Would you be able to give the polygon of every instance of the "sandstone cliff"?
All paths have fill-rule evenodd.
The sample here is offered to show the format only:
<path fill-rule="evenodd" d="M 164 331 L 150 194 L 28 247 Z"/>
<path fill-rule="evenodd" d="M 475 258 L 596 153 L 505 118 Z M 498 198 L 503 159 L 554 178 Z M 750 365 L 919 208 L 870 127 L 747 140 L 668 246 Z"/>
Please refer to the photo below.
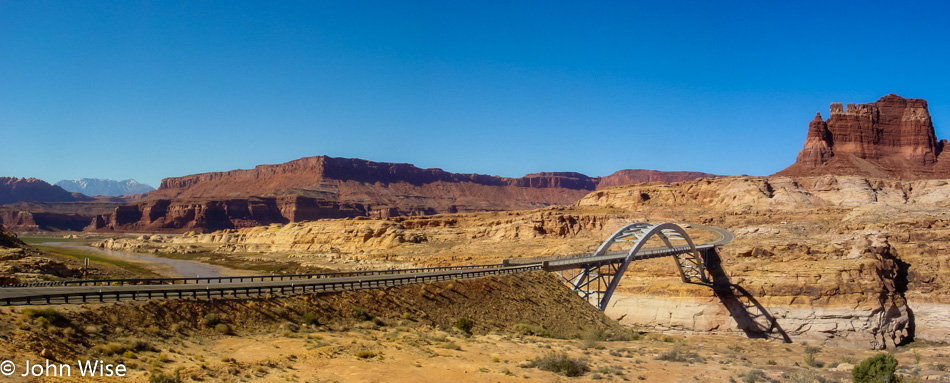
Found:
<path fill-rule="evenodd" d="M 76 206 L 84 206 L 88 203 L 92 204 L 113 202 L 106 199 L 97 199 L 77 193 L 71 193 L 59 187 L 35 178 L 22 178 L 0 177 L 0 206 L 0 223 L 8 228 L 19 232 L 28 231 L 51 230 L 82 230 L 94 215 L 90 214 L 83 214 L 77 211 Z"/>
<path fill-rule="evenodd" d="M 81 231 L 88 226 L 91 219 L 99 214 L 107 214 L 119 206 L 123 205 L 129 201 L 123 198 L 107 197 L 98 197 L 94 200 L 73 202 L 19 202 L 12 204 L 0 206 L 0 224 L 5 225 L 8 229 L 18 232 L 63 231 Z"/>
<path fill-rule="evenodd" d="M 361 218 L 313 221 L 215 232 L 103 241 L 98 245 L 115 249 L 163 252 L 212 251 L 237 257 L 279 258 L 330 268 L 377 268 L 383 265 L 437 265 L 489 263 L 508 258 L 547 256 L 591 252 L 612 232 L 630 221 L 707 223 L 732 230 L 738 238 L 723 249 L 716 279 L 722 288 L 681 284 L 676 270 L 669 258 L 638 262 L 628 270 L 607 313 L 627 323 L 667 330 L 736 333 L 824 344 L 882 348 L 916 339 L 941 341 L 950 337 L 950 226 L 950 184 L 942 180 L 903 181 L 846 176 L 798 178 L 729 177 L 668 184 L 656 183 L 610 188 L 593 192 L 573 205 L 529 211 L 453 214 L 418 217 Z M 698 242 L 711 240 L 710 234 L 698 229 L 687 229 Z"/>
<path fill-rule="evenodd" d="M 671 172 L 663 171 L 639 169 L 628 169 L 618 171 L 608 176 L 599 179 L 596 190 L 617 186 L 630 185 L 642 183 L 659 182 L 667 183 L 674 182 L 691 181 L 703 178 L 714 178 L 722 176 L 702 172 L 680 171 Z"/>
<path fill-rule="evenodd" d="M 926 101 L 921 99 L 907 99 L 891 94 L 873 103 L 863 104 L 849 104 L 844 108 L 841 103 L 831 103 L 829 119 L 822 120 L 820 112 L 810 124 L 804 146 L 794 164 L 776 174 L 786 176 L 801 176 L 829 174 L 909 179 L 950 178 L 950 160 L 943 152 L 946 140 L 937 140 Z"/>
<path fill-rule="evenodd" d="M 571 203 L 599 187 L 640 182 L 693 179 L 712 175 L 695 172 L 663 172 L 639 170 L 621 171 L 605 178 L 591 177 L 577 173 L 554 172 L 536 173 L 517 178 L 451 173 L 438 169 L 421 169 L 409 164 L 382 163 L 363 160 L 320 156 L 304 158 L 278 165 L 261 165 L 252 169 L 200 174 L 164 179 L 159 190 L 149 193 L 143 202 L 116 208 L 112 213 L 96 216 L 87 229 L 95 231 L 144 231 L 157 232 L 208 231 L 330 218 L 413 216 L 463 212 L 523 210 Z"/>

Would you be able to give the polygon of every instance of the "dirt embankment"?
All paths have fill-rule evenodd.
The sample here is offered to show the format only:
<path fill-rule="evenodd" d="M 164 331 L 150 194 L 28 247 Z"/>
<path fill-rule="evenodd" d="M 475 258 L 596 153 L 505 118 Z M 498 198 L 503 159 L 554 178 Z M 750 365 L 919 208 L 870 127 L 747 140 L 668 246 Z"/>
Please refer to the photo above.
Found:
<path fill-rule="evenodd" d="M 137 302 L 82 306 L 22 307 L 0 312 L 0 340 L 0 354 L 22 359 L 35 358 L 44 350 L 56 360 L 73 360 L 77 358 L 103 358 L 115 361 L 129 360 L 136 352 L 142 358 L 158 358 L 159 351 L 192 347 L 197 342 L 256 337 L 271 334 L 294 334 L 304 328 L 315 331 L 342 335 L 350 329 L 390 327 L 424 329 L 461 334 L 455 325 L 463 318 L 471 321 L 469 333 L 479 335 L 501 332 L 511 334 L 541 334 L 561 338 L 575 338 L 583 331 L 592 329 L 605 334 L 630 334 L 625 329 L 579 298 L 549 273 L 533 272 L 524 274 L 453 281 L 351 292 L 251 299 L 177 300 Z M 156 369 L 146 365 L 138 365 L 139 376 Z"/>

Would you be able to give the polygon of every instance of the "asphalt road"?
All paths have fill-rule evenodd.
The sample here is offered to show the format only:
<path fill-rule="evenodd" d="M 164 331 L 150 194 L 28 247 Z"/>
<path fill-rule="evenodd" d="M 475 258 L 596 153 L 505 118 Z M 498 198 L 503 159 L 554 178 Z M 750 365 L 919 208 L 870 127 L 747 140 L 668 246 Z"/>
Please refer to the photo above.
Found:
<path fill-rule="evenodd" d="M 541 269 L 541 262 L 527 264 L 504 266 L 500 265 L 456 270 L 423 271 L 399 274 L 368 275 L 348 277 L 242 282 L 234 282 L 196 285 L 172 284 L 155 284 L 108 286 L 68 286 L 12 287 L 0 289 L 0 304 L 69 303 L 111 301 L 130 299 L 193 297 L 258 296 L 265 294 L 290 294 L 301 292 L 353 290 L 357 289 L 387 287 L 405 284 L 513 273 Z M 703 249 L 726 244 L 736 238 L 732 233 L 723 229 L 704 225 L 691 226 L 720 233 L 720 239 L 711 243 L 696 246 Z M 685 245 L 671 249 L 661 248 L 643 249 L 637 254 L 645 259 L 681 253 L 689 249 Z M 607 254 L 596 259 L 580 257 L 549 261 L 563 267 L 580 262 L 592 262 L 608 261 L 626 254 Z"/>

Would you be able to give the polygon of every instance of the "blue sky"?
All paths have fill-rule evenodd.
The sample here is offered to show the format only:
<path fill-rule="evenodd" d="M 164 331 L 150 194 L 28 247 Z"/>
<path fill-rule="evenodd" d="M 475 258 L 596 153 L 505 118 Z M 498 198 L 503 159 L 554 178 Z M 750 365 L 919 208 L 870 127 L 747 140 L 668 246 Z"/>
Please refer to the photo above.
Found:
<path fill-rule="evenodd" d="M 161 178 L 284 162 L 306 156 L 325 155 L 407 163 L 462 173 L 480 173 L 515 177 L 537 171 L 575 171 L 598 177 L 626 168 L 705 171 L 710 173 L 768 175 L 792 163 L 804 140 L 808 123 L 819 110 L 826 118 L 829 102 L 872 102 L 889 93 L 928 100 L 938 137 L 950 137 L 950 80 L 948 74 L 949 3 L 713 1 L 603 2 L 371 2 L 349 1 L 212 2 L 2 1 L 0 5 L 0 131 L 3 147 L 0 176 L 37 177 L 51 182 L 85 177 L 139 180 L 157 187 Z"/>

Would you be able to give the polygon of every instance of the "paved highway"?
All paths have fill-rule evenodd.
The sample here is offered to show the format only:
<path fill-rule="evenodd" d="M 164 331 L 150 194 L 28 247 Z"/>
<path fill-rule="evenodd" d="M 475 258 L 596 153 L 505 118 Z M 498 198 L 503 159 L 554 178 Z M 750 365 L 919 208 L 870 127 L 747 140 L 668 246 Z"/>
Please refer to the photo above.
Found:
<path fill-rule="evenodd" d="M 239 297 L 302 293 L 309 292 L 351 290 L 397 286 L 407 284 L 515 273 L 542 269 L 542 264 L 549 271 L 574 267 L 579 263 L 615 262 L 626 257 L 626 252 L 609 252 L 599 257 L 576 255 L 568 258 L 552 259 L 544 261 L 533 260 L 529 263 L 520 263 L 513 259 L 501 265 L 485 265 L 480 267 L 438 268 L 400 270 L 393 274 L 389 271 L 378 271 L 382 274 L 330 277 L 326 275 L 301 275 L 285 280 L 279 276 L 267 276 L 249 277 L 250 281 L 226 282 L 222 278 L 216 284 L 173 284 L 178 279 L 140 280 L 113 280 L 121 285 L 89 285 L 98 281 L 71 281 L 72 286 L 49 284 L 43 286 L 7 287 L 0 289 L 0 305 L 102 302 L 133 299 Z M 643 259 L 674 255 L 689 251 L 688 246 L 677 246 L 673 248 L 657 248 L 641 249 L 637 254 L 637 259 Z M 703 251 L 728 243 L 735 238 L 733 234 L 723 229 L 702 225 L 691 226 L 719 233 L 720 239 L 711 243 L 697 246 L 698 250 Z M 170 284 L 147 284 L 156 282 Z"/>
<path fill-rule="evenodd" d="M 239 283 L 225 283 L 194 285 L 133 285 L 99 286 L 22 287 L 0 289 L 0 303 L 7 305 L 20 304 L 103 302 L 130 299 L 175 298 L 204 298 L 234 296 L 253 296 L 324 291 L 336 291 L 386 287 L 408 284 L 516 273 L 542 269 L 539 265 L 523 265 L 506 267 L 499 266 L 476 269 L 426 271 L 404 274 L 391 274 L 348 277 L 247 282 Z"/>

